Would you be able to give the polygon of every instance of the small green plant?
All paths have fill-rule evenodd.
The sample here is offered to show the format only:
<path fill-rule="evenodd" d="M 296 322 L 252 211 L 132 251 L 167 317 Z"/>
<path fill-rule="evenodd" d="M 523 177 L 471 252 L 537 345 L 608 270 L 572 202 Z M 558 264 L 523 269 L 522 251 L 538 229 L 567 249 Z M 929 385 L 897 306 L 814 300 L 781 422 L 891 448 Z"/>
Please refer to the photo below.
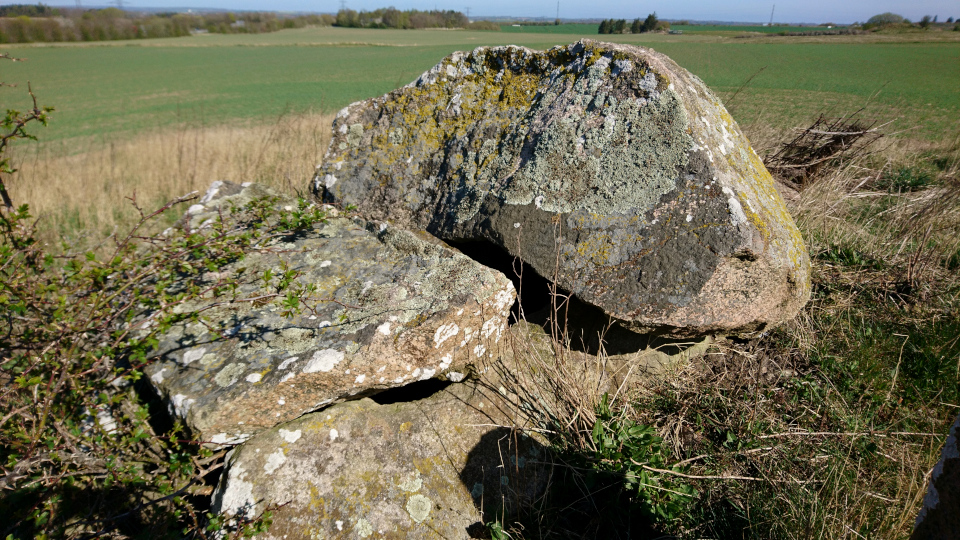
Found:
<path fill-rule="evenodd" d="M 935 175 L 924 169 L 919 167 L 904 167 L 897 168 L 880 178 L 876 184 L 878 188 L 885 189 L 891 193 L 897 193 L 917 191 L 935 184 Z"/>
<path fill-rule="evenodd" d="M 652 427 L 639 424 L 615 414 L 610 407 L 609 396 L 605 393 L 597 407 L 597 420 L 591 435 L 597 453 L 591 459 L 596 470 L 621 475 L 625 489 L 634 495 L 641 511 L 654 521 L 673 521 L 683 516 L 687 505 L 697 493 L 694 489 L 669 473 L 683 473 L 678 467 L 668 468 L 661 439 Z"/>

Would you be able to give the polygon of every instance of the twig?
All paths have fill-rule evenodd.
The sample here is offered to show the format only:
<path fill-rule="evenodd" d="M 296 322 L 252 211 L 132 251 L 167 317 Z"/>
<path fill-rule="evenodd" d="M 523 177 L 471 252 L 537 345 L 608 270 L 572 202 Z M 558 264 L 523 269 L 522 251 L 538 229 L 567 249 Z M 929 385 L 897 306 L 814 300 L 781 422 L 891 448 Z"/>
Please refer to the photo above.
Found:
<path fill-rule="evenodd" d="M 705 476 L 697 475 L 690 475 L 670 470 L 653 468 L 631 459 L 630 461 L 646 470 L 663 474 L 667 474 L 684 478 L 691 479 L 705 480 L 709 479 L 714 480 L 733 480 L 756 481 L 765 481 L 765 479 L 753 477 L 749 477 L 729 475 L 709 475 Z"/>
<path fill-rule="evenodd" d="M 793 436 L 837 436 L 866 437 L 871 436 L 885 438 L 892 436 L 922 436 L 943 437 L 945 434 L 933 433 L 911 432 L 787 432 L 760 436 L 759 439 L 764 439 L 781 438 Z"/>

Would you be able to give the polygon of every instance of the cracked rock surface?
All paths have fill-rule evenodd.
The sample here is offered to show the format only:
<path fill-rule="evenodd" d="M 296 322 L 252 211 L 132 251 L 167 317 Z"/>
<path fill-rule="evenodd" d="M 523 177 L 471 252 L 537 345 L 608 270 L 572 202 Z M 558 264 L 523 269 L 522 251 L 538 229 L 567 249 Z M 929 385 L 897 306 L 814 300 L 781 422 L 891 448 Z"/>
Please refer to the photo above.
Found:
<path fill-rule="evenodd" d="M 234 301 L 229 297 L 207 297 L 182 308 L 202 311 L 209 324 L 186 321 L 162 335 L 157 360 L 145 369 L 149 379 L 171 409 L 202 441 L 233 445 L 259 432 L 329 404 L 356 398 L 428 378 L 461 381 L 474 363 L 491 356 L 507 324 L 509 310 L 516 297 L 512 283 L 501 274 L 477 263 L 432 237 L 358 219 L 337 217 L 304 233 L 275 239 L 237 261 L 203 277 L 205 286 L 241 272 L 258 277 L 268 270 L 278 274 L 284 266 L 299 273 L 294 282 L 317 287 L 305 300 L 310 309 L 288 318 L 278 301 Z M 273 193 L 259 186 L 219 183 L 186 215 L 186 223 L 199 227 L 229 204 L 240 204 Z M 255 298 L 263 293 L 259 282 L 240 287 L 236 298 Z M 279 200 L 281 206 L 292 202 Z"/>
<path fill-rule="evenodd" d="M 313 182 L 314 193 L 323 200 L 357 205 L 363 215 L 423 230 L 449 241 L 478 240 L 490 241 L 529 262 L 541 276 L 556 276 L 559 285 L 633 330 L 667 332 L 680 336 L 713 333 L 753 333 L 793 317 L 810 296 L 809 261 L 804 243 L 767 170 L 719 99 L 697 78 L 665 56 L 645 48 L 586 40 L 541 52 L 515 46 L 480 48 L 468 53 L 453 53 L 412 83 L 386 95 L 350 105 L 338 113 L 329 150 Z"/>

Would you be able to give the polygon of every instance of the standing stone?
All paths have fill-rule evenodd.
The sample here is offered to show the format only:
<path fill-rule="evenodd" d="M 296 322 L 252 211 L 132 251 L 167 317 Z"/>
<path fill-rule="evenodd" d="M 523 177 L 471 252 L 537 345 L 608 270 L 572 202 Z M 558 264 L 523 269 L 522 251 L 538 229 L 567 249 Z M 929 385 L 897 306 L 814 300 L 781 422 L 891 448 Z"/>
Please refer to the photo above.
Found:
<path fill-rule="evenodd" d="M 477 263 L 430 236 L 357 219 L 334 218 L 312 230 L 274 239 L 248 252 L 243 259 L 202 276 L 201 289 L 241 274 L 252 277 L 233 296 L 208 297 L 181 308 L 201 312 L 208 323 L 186 321 L 161 336 L 157 360 L 145 369 L 151 383 L 166 400 L 174 416 L 184 421 L 201 440 L 221 444 L 238 443 L 261 431 L 327 405 L 431 378 L 461 381 L 472 366 L 493 356 L 515 297 L 513 286 L 503 275 Z M 276 197 L 258 185 L 217 184 L 186 216 L 186 226 L 205 228 L 230 205 L 241 206 L 254 199 Z M 285 272 L 298 272 L 292 284 L 316 287 L 305 296 L 307 310 L 285 317 L 281 298 L 273 298 L 256 279 L 268 270 L 278 277 Z M 277 199 L 275 204 L 293 211 L 297 202 Z"/>
<path fill-rule="evenodd" d="M 337 114 L 331 145 L 313 183 L 314 194 L 328 201 L 357 205 L 364 215 L 424 230 L 449 241 L 489 241 L 530 263 L 541 276 L 556 277 L 558 284 L 636 331 L 666 331 L 682 336 L 715 332 L 755 332 L 793 317 L 809 297 L 809 259 L 801 237 L 766 169 L 718 98 L 701 81 L 663 55 L 646 48 L 586 41 L 541 52 L 515 46 L 486 48 L 450 55 L 414 82 L 385 96 L 352 104 Z"/>

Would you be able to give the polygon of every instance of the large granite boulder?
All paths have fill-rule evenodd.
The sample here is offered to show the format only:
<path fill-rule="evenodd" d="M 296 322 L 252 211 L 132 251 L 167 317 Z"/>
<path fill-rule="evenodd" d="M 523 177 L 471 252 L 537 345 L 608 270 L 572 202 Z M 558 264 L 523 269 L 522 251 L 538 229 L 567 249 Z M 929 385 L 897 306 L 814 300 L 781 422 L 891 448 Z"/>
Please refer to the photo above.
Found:
<path fill-rule="evenodd" d="M 415 234 L 390 226 L 340 217 L 303 233 L 273 239 L 251 250 L 243 259 L 204 276 L 201 287 L 241 274 L 248 276 L 234 298 L 209 296 L 179 309 L 200 311 L 207 321 L 186 321 L 162 335 L 156 360 L 145 369 L 153 386 L 165 397 L 173 414 L 184 421 L 201 440 L 220 444 L 240 442 L 257 432 L 335 402 L 358 398 L 415 381 L 436 378 L 461 381 L 473 364 L 490 356 L 506 327 L 509 310 L 516 297 L 512 283 L 501 274 L 482 266 L 425 233 Z M 184 226 L 205 227 L 228 205 L 241 206 L 254 199 L 274 200 L 273 204 L 294 210 L 297 202 L 283 200 L 258 185 L 217 184 L 186 216 Z M 272 298 L 257 280 L 268 269 L 276 276 L 288 271 L 299 272 L 293 283 L 316 287 L 306 296 L 308 310 L 286 317 L 279 298 Z"/>
<path fill-rule="evenodd" d="M 367 399 L 339 404 L 261 433 L 233 451 L 213 499 L 213 511 L 229 516 L 244 515 L 251 518 L 272 508 L 272 525 L 262 538 L 291 540 L 320 538 L 463 539 L 484 531 L 483 524 L 515 511 L 518 505 L 532 505 L 546 487 L 549 478 L 545 447 L 533 438 L 500 426 L 505 418 L 499 394 L 476 384 L 460 383 L 419 401 L 381 405 Z"/>
<path fill-rule="evenodd" d="M 664 331 L 686 336 L 714 332 L 753 332 L 792 317 L 809 298 L 809 260 L 803 241 L 766 169 L 718 98 L 700 80 L 663 55 L 647 48 L 585 41 L 540 52 L 514 46 L 487 48 L 450 55 L 414 82 L 387 95 L 347 106 L 336 117 L 332 142 L 313 183 L 314 193 L 326 201 L 357 205 L 363 215 L 425 230 L 447 241 L 486 240 L 529 262 L 541 276 L 556 277 L 560 286 L 637 331 Z"/>
<path fill-rule="evenodd" d="M 911 540 L 960 540 L 960 446 L 957 441 L 960 437 L 960 416 L 958 416 L 951 428 L 941 454 L 941 458 L 932 471 L 927 493 L 924 498 L 923 505 L 916 520 L 914 531 Z"/>

